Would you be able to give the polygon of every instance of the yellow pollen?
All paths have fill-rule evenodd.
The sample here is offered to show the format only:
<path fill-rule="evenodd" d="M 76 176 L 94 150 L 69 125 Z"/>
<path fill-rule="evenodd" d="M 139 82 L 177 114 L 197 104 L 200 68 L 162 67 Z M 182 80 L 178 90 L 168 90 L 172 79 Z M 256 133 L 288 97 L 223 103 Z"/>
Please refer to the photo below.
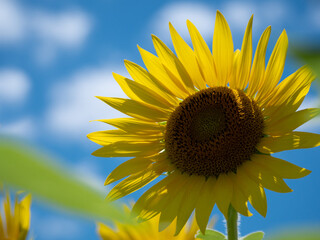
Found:
<path fill-rule="evenodd" d="M 262 114 L 259 108 L 255 102 L 247 97 L 245 93 L 239 90 L 234 90 L 227 87 L 215 87 L 202 90 L 186 98 L 175 110 L 171 115 L 167 123 L 165 138 L 165 147 L 168 157 L 173 165 L 182 172 L 209 177 L 210 176 L 218 176 L 222 173 L 236 172 L 238 167 L 245 161 L 250 160 L 250 156 L 256 151 L 256 146 L 262 137 L 264 123 Z"/>

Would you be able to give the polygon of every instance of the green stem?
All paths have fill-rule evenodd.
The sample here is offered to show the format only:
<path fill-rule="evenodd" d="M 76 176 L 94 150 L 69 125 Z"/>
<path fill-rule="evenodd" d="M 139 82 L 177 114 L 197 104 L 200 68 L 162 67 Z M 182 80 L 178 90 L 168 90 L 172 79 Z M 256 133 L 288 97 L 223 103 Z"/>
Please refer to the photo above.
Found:
<path fill-rule="evenodd" d="M 237 219 L 238 221 L 238 215 L 237 211 L 233 208 L 231 204 L 230 204 L 228 212 L 227 228 L 228 240 L 238 240 L 238 224 Z"/>

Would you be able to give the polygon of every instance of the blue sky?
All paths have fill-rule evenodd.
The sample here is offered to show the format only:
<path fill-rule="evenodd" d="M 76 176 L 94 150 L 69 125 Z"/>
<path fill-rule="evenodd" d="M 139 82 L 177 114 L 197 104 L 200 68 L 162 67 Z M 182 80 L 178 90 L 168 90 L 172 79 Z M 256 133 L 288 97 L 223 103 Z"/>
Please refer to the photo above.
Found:
<path fill-rule="evenodd" d="M 90 120 L 123 116 L 94 97 L 95 96 L 125 97 L 110 73 L 115 72 L 127 76 L 122 60 L 127 59 L 143 65 L 136 44 L 154 53 L 150 34 L 155 34 L 172 48 L 167 24 L 170 20 L 181 35 L 189 42 L 189 38 L 185 22 L 188 18 L 195 24 L 210 46 L 211 44 L 216 10 L 220 10 L 225 16 L 231 27 L 236 48 L 240 48 L 243 34 L 248 20 L 254 13 L 253 38 L 254 47 L 265 27 L 272 25 L 272 31 L 268 51 L 269 56 L 278 36 L 285 27 L 288 34 L 290 46 L 315 44 L 320 38 L 320 3 L 316 1 L 163 1 L 118 1 L 112 0 L 78 1 L 32 0 L 28 1 L 0 0 L 0 134 L 14 136 L 30 143 L 57 157 L 68 169 L 96 188 L 108 192 L 103 186 L 104 180 L 108 173 L 126 159 L 115 159 L 97 158 L 90 155 L 98 146 L 86 140 L 86 134 L 96 130 L 111 129 L 107 126 Z M 254 216 L 250 218 L 242 217 L 241 232 L 245 234 L 257 230 L 263 230 L 269 233 L 289 227 L 304 226 L 320 226 L 319 207 L 318 201 L 320 193 L 313 188 L 320 182 L 320 165 L 317 161 L 320 149 L 309 149 L 301 151 L 287 152 L 276 155 L 313 171 L 311 175 L 303 179 L 286 181 L 295 191 L 288 194 L 280 194 L 267 191 L 268 203 L 268 214 L 266 218 L 261 217 L 254 210 Z M 31 232 L 35 239 L 97 239 L 94 222 L 52 206 L 35 199 L 32 208 L 32 221 Z M 317 87 L 315 83 L 304 103 L 304 108 L 318 105 Z M 288 55 L 284 76 L 288 75 L 303 64 Z M 300 129 L 320 133 L 320 120 L 316 119 Z M 214 213 L 218 218 L 217 229 L 224 232 L 224 225 L 221 214 L 215 208 Z M 140 190 L 126 198 L 136 200 L 144 190 Z"/>

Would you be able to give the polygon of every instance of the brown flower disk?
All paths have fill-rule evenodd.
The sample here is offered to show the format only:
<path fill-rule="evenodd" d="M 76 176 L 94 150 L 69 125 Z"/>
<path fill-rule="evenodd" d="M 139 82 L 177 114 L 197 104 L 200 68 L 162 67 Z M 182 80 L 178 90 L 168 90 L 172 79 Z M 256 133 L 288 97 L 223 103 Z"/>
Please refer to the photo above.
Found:
<path fill-rule="evenodd" d="M 263 135 L 263 116 L 259 108 L 255 102 L 246 96 L 246 94 L 239 90 L 234 90 L 227 87 L 215 87 L 202 90 L 186 98 L 175 110 L 171 115 L 167 123 L 165 138 L 165 147 L 168 157 L 173 165 L 182 172 L 209 177 L 210 176 L 218 176 L 222 173 L 235 172 L 240 165 L 245 161 L 250 160 L 250 156 L 256 151 L 256 146 Z"/>

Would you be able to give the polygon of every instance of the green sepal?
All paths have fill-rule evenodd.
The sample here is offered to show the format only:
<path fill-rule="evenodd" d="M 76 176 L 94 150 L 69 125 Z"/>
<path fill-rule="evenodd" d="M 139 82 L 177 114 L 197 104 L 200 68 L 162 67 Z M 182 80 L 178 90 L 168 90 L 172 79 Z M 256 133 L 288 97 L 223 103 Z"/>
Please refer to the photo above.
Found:
<path fill-rule="evenodd" d="M 196 234 L 196 238 L 198 238 L 206 240 L 227 240 L 227 237 L 225 235 L 218 231 L 210 229 L 207 229 L 205 233 L 205 235 L 204 235 L 200 232 L 198 232 L 197 236 Z"/>
<path fill-rule="evenodd" d="M 260 231 L 252 233 L 251 233 L 239 239 L 242 240 L 262 240 L 264 236 L 264 232 Z"/>

